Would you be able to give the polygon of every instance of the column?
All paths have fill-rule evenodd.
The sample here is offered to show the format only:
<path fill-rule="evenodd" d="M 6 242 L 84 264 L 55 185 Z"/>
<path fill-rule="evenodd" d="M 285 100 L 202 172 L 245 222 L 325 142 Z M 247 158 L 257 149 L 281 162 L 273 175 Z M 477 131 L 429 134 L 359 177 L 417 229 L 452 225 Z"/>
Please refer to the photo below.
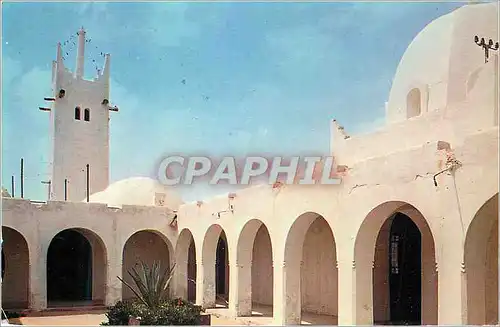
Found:
<path fill-rule="evenodd" d="M 206 263 L 201 261 L 197 261 L 197 282 L 196 303 L 204 308 L 208 308 L 215 307 L 216 301 L 215 274 L 215 262 Z"/>
<path fill-rule="evenodd" d="M 447 208 L 442 213 L 443 215 L 441 231 L 436 246 L 436 254 L 438 266 L 438 325 L 465 325 L 467 320 L 466 289 L 466 276 L 463 262 L 464 258 L 464 252 L 465 232 L 462 228 L 463 221 L 460 209 L 460 203 L 457 198 L 456 189 L 453 176 L 447 176 L 442 178 L 440 186 L 442 189 L 440 196 L 441 208 Z"/>
<path fill-rule="evenodd" d="M 178 258 L 176 264 L 174 272 L 173 284 L 172 287 L 174 291 L 174 297 L 183 299 L 187 300 L 188 296 L 188 258 Z"/>
<path fill-rule="evenodd" d="M 235 316 L 251 316 L 252 312 L 252 262 L 246 262 L 241 264 L 237 263 L 231 266 L 230 275 L 230 291 L 229 302 L 230 312 Z"/>
<path fill-rule="evenodd" d="M 112 249 L 108 249 L 108 251 L 111 250 L 108 255 L 107 262 L 107 276 L 106 289 L 105 306 L 114 306 L 117 302 L 122 300 L 122 290 L 123 284 L 117 277 L 125 278 L 122 276 L 123 254 L 122 247 L 117 246 Z"/>
<path fill-rule="evenodd" d="M 352 269 L 352 276 L 353 282 L 352 286 L 353 308 L 353 324 L 360 325 L 373 325 L 373 259 L 364 258 L 364 260 L 351 261 Z"/>
<path fill-rule="evenodd" d="M 354 302 L 356 290 L 355 280 L 355 276 L 354 272 L 352 259 L 350 260 L 346 260 L 338 261 L 338 274 L 339 278 L 338 285 L 338 326 L 352 326 L 356 324 Z"/>
<path fill-rule="evenodd" d="M 274 293 L 274 316 L 275 324 L 280 325 L 300 325 L 301 321 L 301 269 L 302 261 L 295 262 L 284 262 L 280 265 L 274 265 L 274 274 L 275 278 Z"/>
<path fill-rule="evenodd" d="M 36 244 L 32 243 L 31 245 L 34 251 L 30 251 L 30 309 L 34 311 L 39 311 L 43 310 L 47 308 L 47 275 L 46 273 L 47 265 L 46 261 L 47 257 L 47 248 L 42 247 L 40 244 Z"/>

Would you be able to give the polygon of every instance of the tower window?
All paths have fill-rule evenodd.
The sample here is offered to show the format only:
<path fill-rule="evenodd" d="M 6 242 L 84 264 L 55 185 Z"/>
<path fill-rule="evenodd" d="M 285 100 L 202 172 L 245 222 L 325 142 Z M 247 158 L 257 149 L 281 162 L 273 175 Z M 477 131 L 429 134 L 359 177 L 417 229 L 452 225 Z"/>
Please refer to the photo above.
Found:
<path fill-rule="evenodd" d="M 80 107 L 76 106 L 78 107 L 75 107 L 75 118 L 76 120 L 80 120 L 81 118 L 81 111 Z"/>
<path fill-rule="evenodd" d="M 410 118 L 421 115 L 421 93 L 419 89 L 417 88 L 413 88 L 409 93 L 407 97 L 407 118 Z"/>
<path fill-rule="evenodd" d="M 90 109 L 88 108 L 87 107 L 84 111 L 84 120 L 86 121 L 90 121 Z"/>

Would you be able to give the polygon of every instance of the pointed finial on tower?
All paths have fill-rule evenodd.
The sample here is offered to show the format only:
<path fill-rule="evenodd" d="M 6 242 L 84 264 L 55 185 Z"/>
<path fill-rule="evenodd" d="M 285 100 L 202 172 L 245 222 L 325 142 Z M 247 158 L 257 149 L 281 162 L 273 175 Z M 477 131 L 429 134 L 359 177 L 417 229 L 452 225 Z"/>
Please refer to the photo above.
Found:
<path fill-rule="evenodd" d="M 105 81 L 109 82 L 110 72 L 110 54 L 105 54 L 105 59 L 103 71 L 102 75 Z"/>
<path fill-rule="evenodd" d="M 57 45 L 57 49 L 56 62 L 58 63 L 62 62 L 62 49 L 60 41 Z"/>
<path fill-rule="evenodd" d="M 82 78 L 84 73 L 84 66 L 85 44 L 85 36 L 86 32 L 85 32 L 83 25 L 78 33 L 77 32 L 78 38 L 78 44 L 77 57 L 75 75 L 78 78 Z"/>

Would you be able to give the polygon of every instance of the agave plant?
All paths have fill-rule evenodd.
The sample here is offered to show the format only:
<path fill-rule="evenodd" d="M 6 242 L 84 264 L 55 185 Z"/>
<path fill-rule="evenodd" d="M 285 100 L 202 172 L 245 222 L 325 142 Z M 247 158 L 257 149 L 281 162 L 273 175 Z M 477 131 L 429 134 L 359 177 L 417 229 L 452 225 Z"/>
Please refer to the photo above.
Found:
<path fill-rule="evenodd" d="M 142 270 L 140 273 L 134 266 L 131 270 L 127 270 L 134 282 L 137 290 L 118 276 L 118 279 L 132 291 L 138 299 L 148 307 L 155 310 L 164 300 L 168 299 L 168 294 L 167 289 L 173 277 L 174 264 L 170 270 L 166 269 L 162 273 L 160 269 L 160 262 L 153 262 L 151 269 L 148 265 L 141 261 Z"/>

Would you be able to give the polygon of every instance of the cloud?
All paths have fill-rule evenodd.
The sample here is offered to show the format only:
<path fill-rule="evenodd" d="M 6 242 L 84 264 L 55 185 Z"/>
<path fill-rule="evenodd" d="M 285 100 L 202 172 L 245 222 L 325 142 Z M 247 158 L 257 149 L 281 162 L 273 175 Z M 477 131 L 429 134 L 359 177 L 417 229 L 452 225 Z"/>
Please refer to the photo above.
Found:
<path fill-rule="evenodd" d="M 132 45 L 164 47 L 179 47 L 200 36 L 204 29 L 201 25 L 215 21 L 212 16 L 202 16 L 195 20 L 190 19 L 192 4 L 179 2 L 153 3 L 144 2 L 139 5 L 132 3 L 112 3 L 84 3 L 76 7 L 75 12 L 82 17 L 81 22 L 88 31 L 93 31 L 92 38 L 101 43 L 107 43 L 111 40 L 116 43 L 125 42 Z M 120 5 L 121 11 L 114 11 Z"/>
<path fill-rule="evenodd" d="M 314 78 L 332 55 L 334 55 L 334 43 L 332 37 L 314 25 L 303 25 L 300 26 L 270 31 L 266 36 L 266 43 L 269 51 L 275 63 L 275 67 L 279 69 L 281 74 L 292 78 L 291 73 L 296 79 Z"/>
<path fill-rule="evenodd" d="M 362 121 L 357 123 L 351 128 L 347 130 L 348 134 L 354 135 L 359 134 L 368 134 L 376 131 L 385 126 L 386 121 L 385 117 L 380 117 L 374 119 L 370 121 Z"/>
<path fill-rule="evenodd" d="M 17 77 L 19 77 L 22 72 L 22 66 L 20 61 L 15 60 L 8 56 L 3 56 L 2 61 L 2 81 L 4 90 L 6 89 L 5 88 L 10 86 L 13 80 Z"/>
<path fill-rule="evenodd" d="M 2 176 L 4 183 L 10 179 L 11 175 L 15 175 L 19 190 L 19 166 L 20 158 L 24 158 L 25 166 L 25 196 L 34 199 L 46 199 L 46 190 L 40 182 L 46 178 L 46 165 L 48 161 L 49 124 L 48 113 L 39 111 L 38 107 L 43 104 L 43 97 L 47 96 L 50 89 L 51 72 L 47 70 L 36 67 L 26 71 L 21 63 L 7 56 L 3 56 L 2 63 L 5 68 L 2 73 L 3 80 L 2 137 Z"/>

